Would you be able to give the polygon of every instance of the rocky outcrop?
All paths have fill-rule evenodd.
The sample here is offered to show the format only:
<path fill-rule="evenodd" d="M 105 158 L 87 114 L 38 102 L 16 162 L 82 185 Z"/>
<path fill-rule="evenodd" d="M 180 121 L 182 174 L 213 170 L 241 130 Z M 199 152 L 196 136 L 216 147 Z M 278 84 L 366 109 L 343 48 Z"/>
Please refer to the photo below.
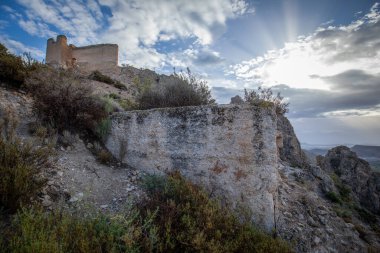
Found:
<path fill-rule="evenodd" d="M 155 109 L 143 111 L 133 111 L 113 114 L 111 132 L 106 145 L 113 155 L 129 165 L 140 170 L 154 173 L 177 170 L 188 179 L 204 186 L 214 194 L 234 206 L 242 203 L 254 213 L 253 218 L 255 222 L 269 230 L 273 229 L 274 221 L 274 202 L 277 185 L 277 172 L 278 162 L 276 141 L 276 115 L 273 109 L 254 107 L 246 105 L 225 105 L 219 106 L 184 107 Z"/>
<path fill-rule="evenodd" d="M 274 231 L 283 238 L 295 242 L 295 252 L 367 252 L 368 245 L 357 231 L 370 230 L 369 225 L 357 220 L 355 224 L 361 224 L 360 228 L 337 215 L 334 204 L 326 198 L 326 192 L 337 191 L 334 180 L 330 176 L 330 171 L 314 165 L 309 165 L 291 125 L 285 117 L 277 114 L 270 108 L 253 107 L 246 104 L 238 105 L 230 105 L 154 109 L 143 111 L 133 111 L 113 114 L 111 132 L 106 145 L 113 155 L 130 166 L 149 173 L 160 173 L 168 171 L 178 170 L 188 179 L 203 186 L 220 199 L 234 206 L 241 205 L 249 208 L 252 213 L 252 220 L 269 231 Z M 369 183 L 372 188 L 376 188 L 376 183 Z M 377 243 L 376 238 L 370 242 Z"/>
<path fill-rule="evenodd" d="M 308 165 L 306 156 L 302 149 L 293 129 L 292 125 L 286 117 L 282 115 L 278 115 L 277 120 L 277 132 L 278 130 L 277 140 L 279 151 L 280 159 L 287 162 L 294 167 L 304 167 Z"/>
<path fill-rule="evenodd" d="M 327 155 L 324 157 L 318 157 L 318 164 L 328 173 L 333 173 L 337 175 L 345 186 L 349 187 L 353 193 L 353 195 L 360 204 L 376 214 L 380 214 L 380 173 L 372 171 L 369 165 L 365 160 L 358 158 L 355 152 L 351 151 L 348 147 L 342 146 L 338 146 L 328 151 Z"/>
<path fill-rule="evenodd" d="M 278 199 L 276 209 L 276 231 L 279 236 L 289 241 L 294 242 L 296 252 L 367 252 L 368 244 L 360 238 L 360 235 L 353 224 L 336 215 L 335 207 L 331 202 L 325 198 L 321 188 L 326 182 L 330 182 L 330 187 L 334 187 L 331 179 L 326 172 L 316 166 L 305 169 L 296 168 L 288 166 L 280 166 L 279 171 L 281 176 L 278 185 Z"/>

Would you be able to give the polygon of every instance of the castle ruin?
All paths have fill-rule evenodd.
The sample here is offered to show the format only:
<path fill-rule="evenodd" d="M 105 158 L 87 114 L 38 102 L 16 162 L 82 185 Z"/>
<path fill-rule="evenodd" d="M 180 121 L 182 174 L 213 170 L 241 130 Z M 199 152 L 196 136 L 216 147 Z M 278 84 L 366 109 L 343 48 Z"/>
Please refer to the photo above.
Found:
<path fill-rule="evenodd" d="M 118 65 L 118 44 L 102 44 L 92 45 L 81 47 L 77 47 L 72 44 L 68 45 L 66 36 L 62 35 L 58 35 L 56 41 L 52 38 L 47 40 L 46 58 L 46 63 L 53 66 L 62 68 L 66 69 L 73 68 L 77 67 L 85 71 L 102 70 L 114 68 Z"/>

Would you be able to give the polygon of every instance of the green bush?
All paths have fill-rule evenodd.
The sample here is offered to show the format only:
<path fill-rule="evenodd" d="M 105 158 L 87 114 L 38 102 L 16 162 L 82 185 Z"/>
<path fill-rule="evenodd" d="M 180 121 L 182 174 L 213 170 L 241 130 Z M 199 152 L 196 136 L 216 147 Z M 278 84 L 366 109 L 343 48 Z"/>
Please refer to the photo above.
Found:
<path fill-rule="evenodd" d="M 143 217 L 157 211 L 157 215 L 153 217 L 153 223 L 158 230 L 157 252 L 291 252 L 289 246 L 283 241 L 275 239 L 253 227 L 249 222 L 241 223 L 237 217 L 229 210 L 220 206 L 216 201 L 210 200 L 207 194 L 195 185 L 184 180 L 179 173 L 172 173 L 167 179 L 150 177 L 144 184 L 149 196 L 148 200 L 141 203 L 140 208 Z"/>
<path fill-rule="evenodd" d="M 120 89 L 126 90 L 126 86 L 118 81 L 113 79 L 110 77 L 101 73 L 100 71 L 96 70 L 89 75 L 89 79 L 105 83 L 112 85 L 117 88 Z"/>
<path fill-rule="evenodd" d="M 334 173 L 333 172 L 330 176 L 333 181 L 339 192 L 340 199 L 345 202 L 347 203 L 351 201 L 351 187 L 348 186 L 343 183 L 338 175 Z"/>
<path fill-rule="evenodd" d="M 53 125 L 60 133 L 64 130 L 68 130 L 74 132 L 77 130 L 87 130 L 94 131 L 98 123 L 107 118 L 108 114 L 104 107 L 104 102 L 92 95 L 92 87 L 86 83 L 80 77 L 69 71 L 49 69 L 41 71 L 36 71 L 28 78 L 26 83 L 27 87 L 34 97 L 34 109 L 38 116 L 44 123 Z"/>
<path fill-rule="evenodd" d="M 331 191 L 326 193 L 326 197 L 331 201 L 335 203 L 342 203 L 342 202 L 339 196 L 335 192 Z"/>
<path fill-rule="evenodd" d="M 0 82 L 4 82 L 8 87 L 17 88 L 17 89 L 23 86 L 26 77 L 30 75 L 34 71 L 38 69 L 43 67 L 44 65 L 32 58 L 30 53 L 24 53 L 23 57 L 12 55 L 4 45 L 0 43 Z"/>
<path fill-rule="evenodd" d="M 26 75 L 26 71 L 21 57 L 16 56 L 8 52 L 7 48 L 4 45 L 0 44 L 0 81 L 5 83 L 10 86 L 16 88 L 20 88 L 24 81 Z"/>
<path fill-rule="evenodd" d="M 27 253 L 44 253 L 48 252 L 57 253 L 101 253 L 105 252 L 109 253 L 118 252 L 153 252 L 149 249 L 153 248 L 155 231 L 150 224 L 150 220 L 142 221 L 137 213 L 133 211 L 126 216 L 121 215 L 111 217 L 94 213 L 82 214 L 60 211 L 44 212 L 39 209 L 22 209 L 13 220 L 11 227 L 7 231 L 3 238 L 4 244 L 3 252 L 16 253 L 22 252 Z"/>
<path fill-rule="evenodd" d="M 105 118 L 99 122 L 95 128 L 95 133 L 98 138 L 103 142 L 105 142 L 110 131 L 111 125 L 111 121 L 109 118 Z"/>
<path fill-rule="evenodd" d="M 155 85 L 153 88 L 147 85 L 142 86 L 145 88 L 139 90 L 139 94 L 137 97 L 137 101 L 139 109 L 163 108 L 166 107 L 194 106 L 212 104 L 216 101 L 211 97 L 211 93 L 206 82 L 197 78 L 188 69 L 187 73 L 175 74 L 164 83 Z"/>
<path fill-rule="evenodd" d="M 359 218 L 363 221 L 368 223 L 369 224 L 376 224 L 377 220 L 377 219 L 376 215 L 373 214 L 369 211 L 364 208 L 358 207 L 360 206 L 355 206 L 355 208 L 354 208 L 357 212 L 359 216 Z"/>
<path fill-rule="evenodd" d="M 53 152 L 51 146 L 44 146 L 29 142 L 23 141 L 15 136 L 14 130 L 16 126 L 16 122 L 10 118 L 6 117 L 0 120 L 0 210 L 2 209 L 8 213 L 15 213 L 19 207 L 23 205 L 29 205 L 37 196 L 46 183 L 40 176 L 41 170 L 49 165 L 49 157 Z"/>
<path fill-rule="evenodd" d="M 277 93 L 277 95 L 274 95 L 272 90 L 270 89 L 272 88 L 265 88 L 259 87 L 257 91 L 244 89 L 245 94 L 244 98 L 245 102 L 249 103 L 252 105 L 268 108 L 274 106 L 277 114 L 284 114 L 288 111 L 289 103 L 288 103 L 284 101 L 284 97 L 282 97 L 280 93 Z"/>
<path fill-rule="evenodd" d="M 130 110 L 134 110 L 139 108 L 137 103 L 129 99 L 119 99 L 117 100 L 116 100 L 123 109 L 127 111 Z"/>

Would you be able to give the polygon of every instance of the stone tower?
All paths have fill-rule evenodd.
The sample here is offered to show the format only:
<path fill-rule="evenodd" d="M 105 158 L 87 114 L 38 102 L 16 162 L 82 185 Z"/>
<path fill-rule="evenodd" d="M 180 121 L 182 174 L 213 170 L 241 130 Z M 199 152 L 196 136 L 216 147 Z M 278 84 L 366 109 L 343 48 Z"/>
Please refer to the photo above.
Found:
<path fill-rule="evenodd" d="M 55 42 L 53 38 L 51 38 L 47 40 L 46 58 L 46 63 L 53 66 L 66 68 L 71 67 L 68 63 L 67 61 L 71 59 L 72 59 L 72 52 L 71 48 L 67 44 L 67 40 L 66 36 L 62 35 L 58 35 L 56 40 Z"/>

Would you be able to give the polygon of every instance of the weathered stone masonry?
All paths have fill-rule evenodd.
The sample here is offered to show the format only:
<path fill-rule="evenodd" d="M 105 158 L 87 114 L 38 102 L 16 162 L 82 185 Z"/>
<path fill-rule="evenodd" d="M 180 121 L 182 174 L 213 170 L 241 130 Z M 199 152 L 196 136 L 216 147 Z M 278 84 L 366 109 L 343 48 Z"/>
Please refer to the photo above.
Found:
<path fill-rule="evenodd" d="M 113 68 L 118 65 L 118 44 L 103 44 L 93 45 L 82 47 L 77 47 L 71 44 L 69 46 L 67 43 L 67 38 L 63 35 L 58 35 L 56 41 L 52 38 L 48 39 L 47 43 L 46 56 L 46 63 L 58 67 L 67 68 L 80 67 L 83 71 L 102 70 Z"/>
<path fill-rule="evenodd" d="M 277 131 L 276 132 L 277 117 L 273 109 L 254 107 L 244 105 L 222 105 L 220 106 L 207 106 L 155 109 L 143 111 L 134 111 L 118 113 L 112 116 L 112 123 L 111 132 L 107 142 L 107 147 L 115 157 L 119 157 L 130 166 L 149 172 L 158 173 L 158 172 L 178 170 L 187 178 L 204 186 L 216 194 L 234 205 L 241 203 L 250 208 L 253 212 L 254 221 L 270 230 L 274 224 L 274 204 L 277 185 L 277 178 L 278 156 L 276 141 Z"/>

